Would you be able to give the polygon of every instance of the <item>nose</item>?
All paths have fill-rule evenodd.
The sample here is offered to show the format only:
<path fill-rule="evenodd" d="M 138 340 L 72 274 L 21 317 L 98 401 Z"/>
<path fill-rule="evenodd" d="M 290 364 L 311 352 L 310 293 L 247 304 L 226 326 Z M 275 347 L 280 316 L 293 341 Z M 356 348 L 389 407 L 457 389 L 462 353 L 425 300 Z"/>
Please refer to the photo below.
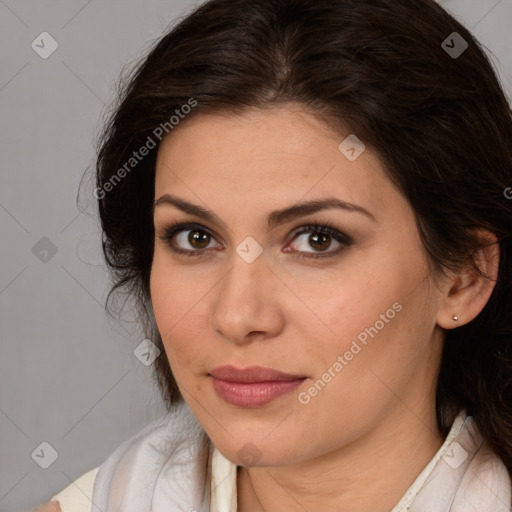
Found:
<path fill-rule="evenodd" d="M 263 253 L 250 264 L 236 253 L 234 253 L 232 267 L 228 270 L 215 289 L 217 294 L 213 302 L 210 319 L 211 325 L 215 332 L 225 339 L 238 344 L 244 344 L 250 340 L 272 338 L 279 335 L 284 323 L 283 312 L 280 306 L 280 300 L 286 287 L 271 268 Z"/>

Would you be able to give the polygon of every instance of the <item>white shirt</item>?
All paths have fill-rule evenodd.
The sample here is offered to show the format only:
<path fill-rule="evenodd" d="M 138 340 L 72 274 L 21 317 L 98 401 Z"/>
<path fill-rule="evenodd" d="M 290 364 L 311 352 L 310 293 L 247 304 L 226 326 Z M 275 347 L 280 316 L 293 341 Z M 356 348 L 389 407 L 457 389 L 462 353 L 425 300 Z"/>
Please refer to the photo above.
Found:
<path fill-rule="evenodd" d="M 186 404 L 175 405 L 175 410 L 153 423 L 124 443 L 100 466 L 83 475 L 59 493 L 52 497 L 52 501 L 58 501 L 63 512 L 153 512 L 181 510 L 189 512 L 237 512 L 237 466 L 222 455 L 211 443 Z M 457 416 L 443 444 L 396 505 L 390 512 L 512 512 L 511 478 L 502 461 L 491 451 L 481 436 L 473 419 L 463 409 Z"/>

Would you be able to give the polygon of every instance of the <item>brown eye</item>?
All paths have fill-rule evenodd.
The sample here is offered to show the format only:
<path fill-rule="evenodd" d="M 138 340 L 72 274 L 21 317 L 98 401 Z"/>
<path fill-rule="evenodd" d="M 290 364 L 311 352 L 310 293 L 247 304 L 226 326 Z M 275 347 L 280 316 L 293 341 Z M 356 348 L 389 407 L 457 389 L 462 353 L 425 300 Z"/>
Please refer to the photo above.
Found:
<path fill-rule="evenodd" d="M 203 231 L 199 230 L 191 230 L 186 238 L 188 243 L 193 247 L 197 249 L 203 249 L 207 247 L 210 236 L 209 234 Z"/>
<path fill-rule="evenodd" d="M 350 237 L 328 225 L 310 225 L 296 234 L 293 239 L 294 243 L 297 247 L 297 251 L 302 253 L 300 257 L 318 257 L 329 256 L 337 254 L 345 247 L 352 245 L 353 241 Z M 326 252 L 332 245 L 333 239 L 338 246 L 332 251 Z M 294 241 L 304 235 L 307 235 L 299 245 Z M 315 254 L 316 252 L 320 253 L 325 252 L 325 254 Z M 313 251 L 309 251 L 312 247 Z"/>
<path fill-rule="evenodd" d="M 209 248 L 211 242 L 215 240 L 210 232 L 196 224 L 188 223 L 190 224 L 179 224 L 166 227 L 163 235 L 158 237 L 165 241 L 174 252 L 190 256 L 199 256 L 204 255 L 204 250 Z M 215 247 L 214 243 L 211 247 Z"/>
<path fill-rule="evenodd" d="M 331 239 L 330 235 L 322 233 L 313 233 L 315 234 L 310 234 L 309 239 L 309 243 L 315 248 L 320 251 L 324 251 L 328 249 L 330 245 Z"/>
<path fill-rule="evenodd" d="M 337 230 L 327 225 L 321 224 L 306 226 L 293 237 L 293 242 L 303 235 L 309 234 L 294 252 L 298 252 L 300 257 L 309 258 L 335 256 L 344 248 L 353 245 L 352 238 Z M 192 223 L 178 224 L 167 227 L 159 238 L 166 241 L 173 252 L 180 254 L 201 257 L 207 254 L 206 250 L 215 247 L 220 248 L 220 246 L 215 244 L 215 239 L 211 233 L 200 225 Z M 334 240 L 339 245 L 333 250 L 329 250 Z"/>

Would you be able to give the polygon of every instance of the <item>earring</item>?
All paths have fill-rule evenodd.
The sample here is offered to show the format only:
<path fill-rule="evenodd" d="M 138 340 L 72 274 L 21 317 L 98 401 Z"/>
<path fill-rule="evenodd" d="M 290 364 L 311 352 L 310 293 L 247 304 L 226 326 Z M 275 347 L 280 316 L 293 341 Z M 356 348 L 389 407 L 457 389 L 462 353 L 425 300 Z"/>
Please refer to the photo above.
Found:
<path fill-rule="evenodd" d="M 453 315 L 453 319 L 456 323 L 458 320 L 458 316 L 457 315 Z"/>

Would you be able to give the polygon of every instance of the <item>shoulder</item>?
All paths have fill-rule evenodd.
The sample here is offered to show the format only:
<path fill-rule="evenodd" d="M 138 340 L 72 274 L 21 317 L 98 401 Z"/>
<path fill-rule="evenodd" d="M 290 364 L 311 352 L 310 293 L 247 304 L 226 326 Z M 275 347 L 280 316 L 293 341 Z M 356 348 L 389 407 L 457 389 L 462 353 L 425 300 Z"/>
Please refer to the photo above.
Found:
<path fill-rule="evenodd" d="M 454 442 L 452 452 L 457 452 L 451 462 L 452 468 L 454 463 L 464 460 L 465 471 L 456 482 L 457 490 L 450 510 L 454 512 L 479 512 L 483 511 L 504 512 L 510 512 L 512 503 L 512 481 L 509 471 L 502 459 L 492 449 L 488 441 L 483 438 L 475 422 L 472 417 L 468 417 L 466 424 L 466 438 L 462 437 L 457 447 Z M 458 457 L 459 461 L 455 461 Z"/>
<path fill-rule="evenodd" d="M 36 509 L 31 510 L 30 512 L 90 512 L 92 507 L 92 501 L 94 484 L 99 467 L 97 467 L 84 474 L 74 481 L 64 489 L 52 497 L 49 502 Z"/>
<path fill-rule="evenodd" d="M 455 512 L 459 510 L 458 505 L 461 511 L 471 511 L 492 510 L 498 512 L 510 512 L 512 504 L 512 480 L 509 472 L 503 461 L 485 441 L 474 455 L 468 468 L 459 484 L 459 491 L 453 504 Z"/>
<path fill-rule="evenodd" d="M 49 502 L 44 504 L 39 507 L 30 510 L 29 512 L 62 512 L 62 510 L 60 507 L 59 503 L 55 501 L 51 501 Z"/>

